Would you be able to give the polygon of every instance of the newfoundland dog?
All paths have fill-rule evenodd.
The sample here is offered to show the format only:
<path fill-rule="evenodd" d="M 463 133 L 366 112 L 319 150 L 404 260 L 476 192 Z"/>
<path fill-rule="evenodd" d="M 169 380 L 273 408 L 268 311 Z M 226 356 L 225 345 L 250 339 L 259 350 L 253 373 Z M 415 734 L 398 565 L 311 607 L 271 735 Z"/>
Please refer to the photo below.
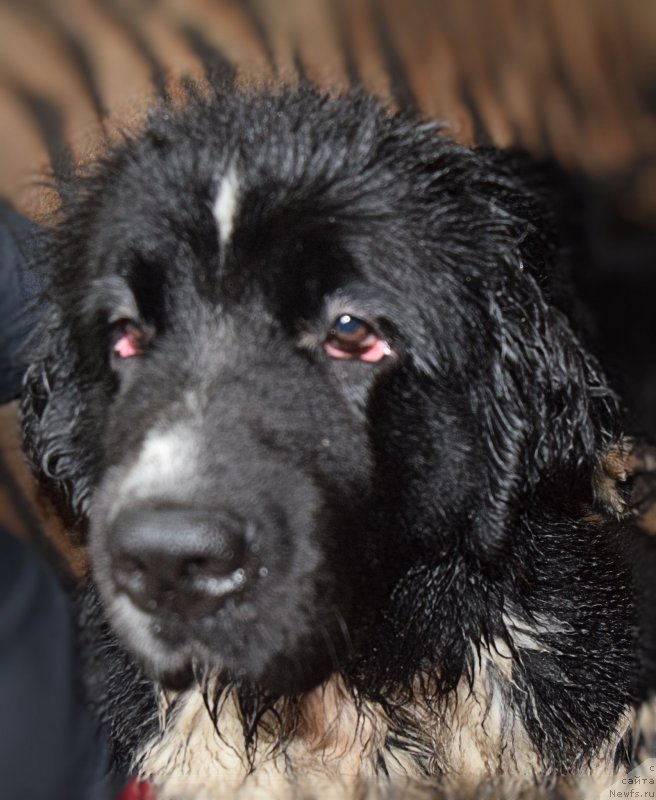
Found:
<path fill-rule="evenodd" d="M 583 343 L 570 308 L 556 218 L 539 183 L 519 158 L 490 149 L 464 149 L 430 124 L 390 114 L 360 92 L 333 99 L 302 88 L 230 93 L 155 112 L 143 132 L 115 144 L 68 188 L 56 226 L 47 294 L 48 320 L 26 380 L 22 411 L 26 453 L 41 484 L 72 531 L 88 538 L 93 573 L 80 612 L 88 698 L 110 730 L 118 762 L 150 780 L 162 798 L 360 796 L 399 791 L 479 792 L 481 780 L 507 798 L 513 787 L 572 774 L 603 787 L 646 754 L 640 711 L 653 683 L 653 605 L 648 598 L 653 547 L 617 509 L 622 503 L 603 467 L 622 460 L 622 423 L 616 400 L 597 361 Z"/>

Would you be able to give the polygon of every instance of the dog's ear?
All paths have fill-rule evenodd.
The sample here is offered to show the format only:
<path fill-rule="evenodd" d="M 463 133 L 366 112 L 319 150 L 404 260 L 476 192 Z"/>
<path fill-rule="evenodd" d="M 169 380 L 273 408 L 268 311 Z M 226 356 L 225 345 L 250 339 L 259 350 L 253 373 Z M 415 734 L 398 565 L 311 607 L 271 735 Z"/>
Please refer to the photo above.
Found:
<path fill-rule="evenodd" d="M 517 523 L 520 511 L 526 508 L 538 487 L 548 491 L 556 504 L 561 498 L 581 498 L 581 492 L 592 492 L 592 473 L 599 453 L 616 434 L 617 402 L 596 359 L 586 349 L 563 308 L 568 302 L 567 286 L 560 273 L 557 228 L 553 213 L 533 187 L 524 186 L 497 154 L 491 172 L 500 175 L 496 189 L 488 174 L 483 191 L 491 193 L 501 210 L 508 239 L 499 256 L 502 263 L 498 281 L 488 283 L 483 293 L 485 328 L 490 338 L 491 356 L 483 370 L 484 378 L 473 391 L 474 407 L 481 424 L 486 463 L 484 501 L 475 524 L 476 544 L 486 556 L 492 557 L 502 551 L 507 532 Z"/>
<path fill-rule="evenodd" d="M 64 324 L 57 309 L 49 308 L 42 328 L 39 332 L 39 351 L 34 353 L 25 376 L 21 405 L 21 410 L 24 451 L 32 470 L 45 494 L 54 504 L 66 525 L 73 531 L 84 533 L 87 523 L 88 506 L 99 463 L 99 447 L 90 448 L 88 442 L 99 443 L 101 433 L 92 409 L 102 407 L 93 401 L 93 394 L 99 390 L 97 386 L 82 382 L 76 351 L 71 342 L 68 326 Z"/>

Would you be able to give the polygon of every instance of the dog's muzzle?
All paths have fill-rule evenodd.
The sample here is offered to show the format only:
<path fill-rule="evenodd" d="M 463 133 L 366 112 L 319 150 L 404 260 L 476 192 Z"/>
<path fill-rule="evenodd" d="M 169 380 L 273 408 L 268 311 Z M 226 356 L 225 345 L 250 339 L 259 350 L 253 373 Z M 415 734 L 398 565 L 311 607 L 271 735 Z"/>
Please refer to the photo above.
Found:
<path fill-rule="evenodd" d="M 240 593 L 256 570 L 256 557 L 252 547 L 252 525 L 241 517 L 225 509 L 215 508 L 200 509 L 180 506 L 168 507 L 146 505 L 122 511 L 115 520 L 108 540 L 112 574 L 117 589 L 126 594 L 137 607 L 149 613 L 173 613 L 189 619 L 197 619 L 214 614 L 228 598 Z"/>

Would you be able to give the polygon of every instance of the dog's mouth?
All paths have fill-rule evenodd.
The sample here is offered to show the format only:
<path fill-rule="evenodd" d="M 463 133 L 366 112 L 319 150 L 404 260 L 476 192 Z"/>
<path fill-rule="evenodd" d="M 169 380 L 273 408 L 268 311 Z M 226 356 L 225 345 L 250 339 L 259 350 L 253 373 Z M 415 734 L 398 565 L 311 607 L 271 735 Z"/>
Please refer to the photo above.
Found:
<path fill-rule="evenodd" d="M 247 586 L 238 593 L 230 595 L 214 615 L 195 618 L 186 617 L 167 608 L 152 612 L 137 608 L 123 592 L 116 593 L 107 607 L 113 626 L 149 676 L 167 688 L 182 690 L 205 674 L 219 675 L 226 681 L 246 681 L 273 695 L 295 695 L 313 688 L 342 666 L 348 656 L 350 645 L 348 634 L 336 621 L 315 616 L 309 625 L 307 620 L 281 617 L 274 607 L 263 607 L 250 594 Z"/>

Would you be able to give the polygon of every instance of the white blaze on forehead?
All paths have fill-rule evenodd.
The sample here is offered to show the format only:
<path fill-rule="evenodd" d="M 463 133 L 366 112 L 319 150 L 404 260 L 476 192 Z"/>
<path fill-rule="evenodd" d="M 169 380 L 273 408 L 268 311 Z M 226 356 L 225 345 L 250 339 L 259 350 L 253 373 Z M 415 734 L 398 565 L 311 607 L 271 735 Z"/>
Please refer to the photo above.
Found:
<path fill-rule="evenodd" d="M 232 166 L 222 179 L 220 183 L 216 199 L 213 208 L 213 213 L 218 226 L 221 244 L 225 244 L 229 241 L 233 231 L 234 225 L 234 221 L 237 210 L 238 202 L 238 181 L 235 168 Z"/>

